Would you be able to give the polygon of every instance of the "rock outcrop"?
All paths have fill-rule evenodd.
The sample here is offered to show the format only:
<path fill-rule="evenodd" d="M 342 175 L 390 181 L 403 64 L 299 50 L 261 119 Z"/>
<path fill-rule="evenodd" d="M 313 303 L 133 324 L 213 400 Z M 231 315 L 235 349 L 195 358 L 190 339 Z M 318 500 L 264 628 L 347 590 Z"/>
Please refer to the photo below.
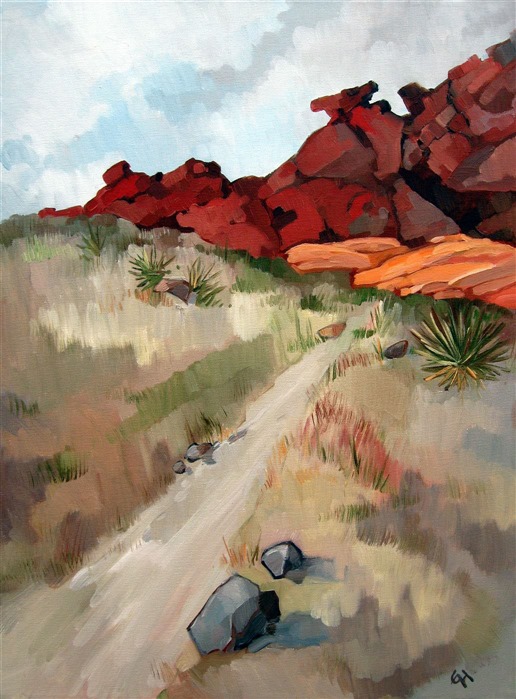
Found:
<path fill-rule="evenodd" d="M 227 248 L 245 250 L 255 257 L 284 255 L 300 272 L 329 269 L 363 270 L 353 278 L 355 284 L 376 283 L 403 293 L 429 293 L 447 296 L 468 295 L 506 305 L 512 297 L 505 287 L 496 286 L 506 280 L 506 266 L 500 276 L 490 272 L 489 284 L 455 284 L 451 268 L 448 281 L 431 277 L 440 267 L 436 261 L 425 268 L 425 282 L 400 285 L 382 276 L 387 257 L 396 256 L 398 266 L 410 258 L 412 265 L 425 258 L 429 249 L 440 250 L 444 237 L 469 236 L 470 251 L 479 249 L 474 240 L 489 239 L 480 257 L 489 266 L 511 257 L 506 245 L 515 243 L 516 196 L 515 191 L 516 133 L 515 105 L 516 55 L 513 38 L 489 48 L 485 60 L 475 56 L 449 71 L 447 79 L 431 90 L 413 82 L 398 90 L 409 112 L 403 116 L 395 115 L 385 100 L 372 101 L 379 86 L 372 82 L 311 101 L 311 109 L 328 113 L 329 122 L 306 139 L 297 153 L 266 177 L 244 177 L 230 183 L 217 164 L 191 159 L 172 172 L 150 176 L 133 171 L 125 160 L 112 166 L 104 175 L 105 186 L 85 205 L 62 210 L 42 209 L 40 216 L 70 216 L 110 213 L 144 228 L 167 226 L 198 233 L 205 241 Z M 461 265 L 473 264 L 466 277 L 480 273 L 481 263 L 472 251 Z M 447 265 L 460 263 L 455 257 Z M 330 246 L 324 253 L 320 245 Z"/>

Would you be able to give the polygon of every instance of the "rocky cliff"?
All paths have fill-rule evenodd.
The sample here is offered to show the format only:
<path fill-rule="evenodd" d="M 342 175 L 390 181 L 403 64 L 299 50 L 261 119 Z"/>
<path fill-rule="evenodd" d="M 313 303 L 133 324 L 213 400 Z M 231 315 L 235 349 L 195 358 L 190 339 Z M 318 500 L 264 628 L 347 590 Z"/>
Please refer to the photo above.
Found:
<path fill-rule="evenodd" d="M 441 298 L 466 296 L 516 309 L 515 269 L 516 163 L 516 54 L 514 38 L 489 48 L 484 61 L 475 56 L 449 71 L 447 79 L 431 90 L 413 82 L 398 90 L 409 112 L 403 116 L 395 115 L 386 101 L 372 101 L 379 87 L 373 82 L 312 101 L 311 109 L 328 113 L 329 123 L 309 136 L 297 153 L 266 177 L 247 176 L 231 182 L 222 174 L 219 164 L 191 159 L 171 173 L 150 175 L 133 172 L 125 160 L 112 166 L 103 176 L 105 185 L 86 205 L 64 210 L 42 209 L 40 216 L 71 216 L 110 213 L 146 228 L 169 226 L 198 233 L 205 241 L 233 249 L 247 250 L 253 256 L 284 256 L 300 272 L 329 269 L 349 269 L 356 286 L 376 285 L 404 295 L 418 292 Z"/>

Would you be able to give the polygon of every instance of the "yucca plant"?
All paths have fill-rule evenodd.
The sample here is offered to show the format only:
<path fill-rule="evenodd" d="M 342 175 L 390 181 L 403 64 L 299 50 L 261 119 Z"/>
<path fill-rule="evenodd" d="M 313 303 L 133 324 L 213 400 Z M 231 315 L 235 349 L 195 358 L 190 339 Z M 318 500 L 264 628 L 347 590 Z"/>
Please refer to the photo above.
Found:
<path fill-rule="evenodd" d="M 443 312 L 438 313 L 433 309 L 428 319 L 422 323 L 419 329 L 411 331 L 418 342 L 416 352 L 426 360 L 423 370 L 431 374 L 424 380 L 429 381 L 437 379 L 446 391 L 455 386 L 460 392 L 471 384 L 483 385 L 484 381 L 495 380 L 504 370 L 499 364 L 509 358 L 507 344 L 501 336 L 504 326 L 503 322 L 486 316 L 486 311 L 470 304 L 466 306 L 449 307 Z"/>
<path fill-rule="evenodd" d="M 87 222 L 87 232 L 84 232 L 81 237 L 81 242 L 77 246 L 82 250 L 81 257 L 90 262 L 99 257 L 101 254 L 107 242 L 107 236 L 103 231 L 101 226 L 92 226 L 89 220 Z"/>
<path fill-rule="evenodd" d="M 196 306 L 208 307 L 219 306 L 222 305 L 218 299 L 219 294 L 224 290 L 224 286 L 217 286 L 217 281 L 220 275 L 220 272 L 213 272 L 214 265 L 206 266 L 199 257 L 188 267 L 188 281 L 191 291 L 196 294 Z"/>
<path fill-rule="evenodd" d="M 153 290 L 157 284 L 171 271 L 166 267 L 175 259 L 173 257 L 167 259 L 163 253 L 159 257 L 155 248 L 151 248 L 150 252 L 145 249 L 140 253 L 130 258 L 132 269 L 130 272 L 138 281 L 137 288 L 141 291 Z"/>

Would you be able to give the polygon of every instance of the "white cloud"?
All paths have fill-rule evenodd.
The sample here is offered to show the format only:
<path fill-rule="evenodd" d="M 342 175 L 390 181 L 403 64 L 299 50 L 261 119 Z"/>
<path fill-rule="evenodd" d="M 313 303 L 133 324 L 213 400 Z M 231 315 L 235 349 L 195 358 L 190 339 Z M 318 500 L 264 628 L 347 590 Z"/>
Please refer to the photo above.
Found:
<path fill-rule="evenodd" d="M 44 170 L 42 174 L 26 188 L 26 196 L 29 201 L 45 202 L 45 206 L 59 208 L 64 208 L 84 203 L 90 199 L 93 195 L 103 184 L 102 175 L 110 165 L 122 159 L 121 154 L 112 152 L 106 155 L 101 159 L 73 171 L 64 171 L 52 168 Z M 92 183 L 97 183 L 93 189 Z"/>
<path fill-rule="evenodd" d="M 35 12 L 34 5 L 12 3 L 4 6 L 4 109 L 3 138 L 18 139 L 27 136 L 40 159 L 57 152 L 61 154 L 50 170 L 28 176 L 27 168 L 16 167 L 4 176 L 4 186 L 9 187 L 9 200 L 18 211 L 45 206 L 66 206 L 88 200 L 102 184 L 100 174 L 116 157 L 105 153 L 108 130 L 98 142 L 91 138 L 90 164 L 83 167 L 67 154 L 67 145 L 93 128 L 100 116 L 113 114 L 115 100 L 125 100 L 136 133 L 141 136 L 135 168 L 152 170 L 163 153 L 160 169 L 172 168 L 191 155 L 217 160 L 231 179 L 247 174 L 266 174 L 294 152 L 311 131 L 326 122 L 325 115 L 311 113 L 309 106 L 311 99 L 374 79 L 380 86 L 378 97 L 388 99 L 397 112 L 405 111 L 396 92 L 406 82 L 418 81 L 430 88 L 446 78 L 449 68 L 508 36 L 514 20 L 513 2 L 439 1 L 415 2 L 343 2 L 340 16 L 308 27 L 299 26 L 261 76 L 244 93 L 221 87 L 220 106 L 216 112 L 201 108 L 175 123 L 147 104 L 141 82 L 151 74 L 161 75 L 166 89 L 167 73 L 163 66 L 185 61 L 200 70 L 217 70 L 226 65 L 242 71 L 252 62 L 253 49 L 267 31 L 281 31 L 278 15 L 288 7 L 287 2 L 178 2 L 52 2 Z M 105 87 L 114 75 L 120 88 L 116 95 Z M 116 156 L 132 159 L 129 153 L 119 152 Z"/>
<path fill-rule="evenodd" d="M 60 140 L 70 140 L 90 129 L 100 115 L 109 112 L 110 95 L 101 93 L 94 88 L 101 80 L 115 74 L 124 74 L 126 82 L 136 84 L 159 67 L 165 57 L 193 63 L 199 69 L 217 69 L 226 63 L 237 69 L 245 68 L 251 59 L 252 46 L 264 32 L 278 29 L 277 14 L 286 8 L 285 3 L 169 2 L 84 2 L 50 2 L 45 10 L 34 14 L 32 5 L 12 4 L 4 6 L 4 75 L 3 82 L 5 115 L 3 133 L 4 139 L 17 139 L 28 133 L 39 156 L 52 153 L 52 145 Z"/>
<path fill-rule="evenodd" d="M 345 2 L 339 18 L 321 22 L 313 28 L 298 27 L 293 36 L 294 46 L 274 61 L 272 67 L 255 87 L 244 94 L 227 98 L 219 112 L 211 117 L 208 127 L 201 122 L 195 126 L 200 133 L 207 128 L 212 135 L 211 156 L 220 161 L 229 176 L 236 177 L 245 173 L 266 174 L 297 149 L 310 132 L 326 121 L 326 115 L 311 113 L 309 105 L 313 98 L 372 80 L 376 81 L 380 88 L 377 98 L 388 99 L 395 111 L 402 114 L 406 110 L 396 91 L 406 83 L 416 81 L 431 88 L 447 78 L 448 70 L 476 53 L 482 56 L 487 47 L 507 37 L 512 28 L 513 4 L 501 2 L 496 4 L 471 2 L 454 3 L 442 1 L 418 3 L 388 2 Z"/>

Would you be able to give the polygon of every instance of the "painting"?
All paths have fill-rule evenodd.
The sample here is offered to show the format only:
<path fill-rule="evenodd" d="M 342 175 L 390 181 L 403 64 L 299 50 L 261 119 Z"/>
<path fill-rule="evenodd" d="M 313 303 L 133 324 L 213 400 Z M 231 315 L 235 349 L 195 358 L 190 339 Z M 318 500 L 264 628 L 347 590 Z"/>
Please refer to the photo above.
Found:
<path fill-rule="evenodd" d="M 514 699 L 516 686 L 514 580 L 516 550 L 514 405 L 516 277 L 515 222 L 516 45 L 513 2 L 504 0 L 193 0 L 2 0 L 2 211 L 0 216 L 1 324 L 1 697 L 12 699 Z"/>

